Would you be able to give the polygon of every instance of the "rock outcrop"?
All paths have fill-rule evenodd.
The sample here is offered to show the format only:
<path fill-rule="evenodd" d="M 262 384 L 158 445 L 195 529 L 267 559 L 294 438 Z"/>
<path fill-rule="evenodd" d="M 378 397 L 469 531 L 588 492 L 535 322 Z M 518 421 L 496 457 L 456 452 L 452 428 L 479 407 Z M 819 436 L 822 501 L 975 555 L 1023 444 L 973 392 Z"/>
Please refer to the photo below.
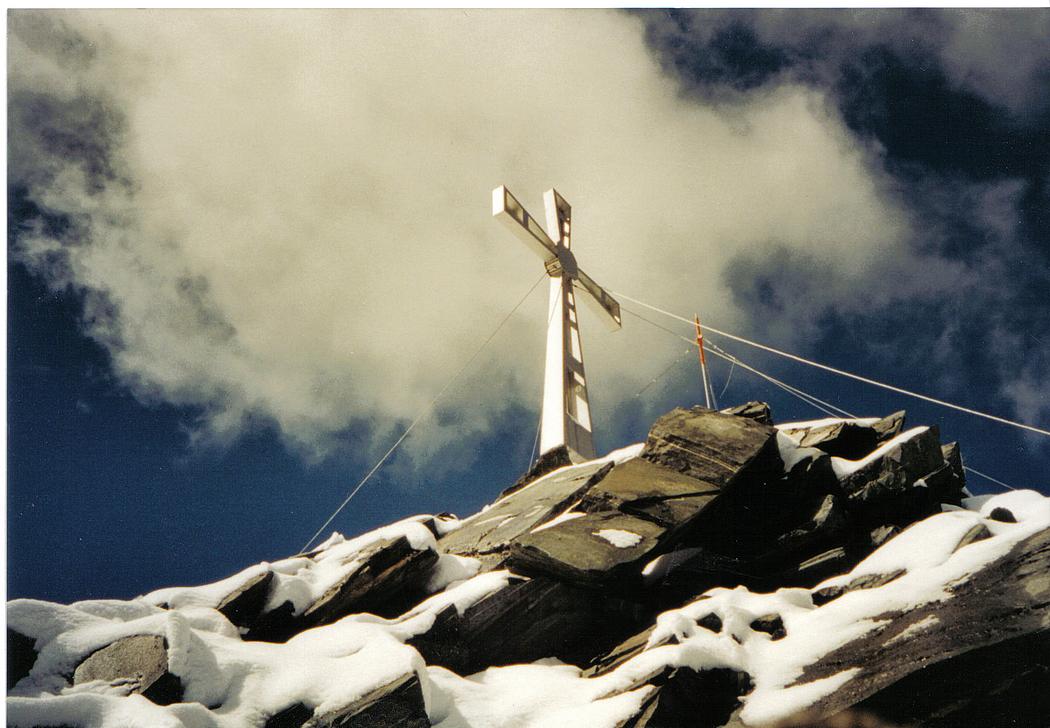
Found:
<path fill-rule="evenodd" d="M 1035 726 L 1046 717 L 1050 632 L 1050 501 L 1030 492 L 968 502 L 960 447 L 940 444 L 936 428 L 905 428 L 904 412 L 870 420 L 832 420 L 776 426 L 767 405 L 751 402 L 728 410 L 676 409 L 656 421 L 645 443 L 581 465 L 550 453 L 483 512 L 462 521 L 448 515 L 415 517 L 351 540 L 336 536 L 312 552 L 251 568 L 213 586 L 161 590 L 134 602 L 57 605 L 21 600 L 8 605 L 9 726 L 220 725 L 260 728 L 441 727 L 564 724 L 634 728 L 801 725 L 834 725 L 851 710 L 873 725 Z M 990 680 L 978 666 L 996 664 Z"/>

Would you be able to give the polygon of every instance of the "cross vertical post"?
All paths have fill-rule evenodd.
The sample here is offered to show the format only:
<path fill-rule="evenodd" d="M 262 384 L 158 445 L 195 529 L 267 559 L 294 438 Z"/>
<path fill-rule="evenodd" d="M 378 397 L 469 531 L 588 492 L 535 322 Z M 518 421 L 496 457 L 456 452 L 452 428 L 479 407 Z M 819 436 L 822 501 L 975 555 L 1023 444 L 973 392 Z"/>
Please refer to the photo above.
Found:
<path fill-rule="evenodd" d="M 500 219 L 543 260 L 549 281 L 548 326 L 540 441 L 540 455 L 564 445 L 571 460 L 578 462 L 596 457 L 579 322 L 577 287 L 585 293 L 584 299 L 596 305 L 615 329 L 621 326 L 619 304 L 578 267 L 572 251 L 571 205 L 552 188 L 545 195 L 546 231 L 503 186 L 493 191 L 493 214 Z"/>

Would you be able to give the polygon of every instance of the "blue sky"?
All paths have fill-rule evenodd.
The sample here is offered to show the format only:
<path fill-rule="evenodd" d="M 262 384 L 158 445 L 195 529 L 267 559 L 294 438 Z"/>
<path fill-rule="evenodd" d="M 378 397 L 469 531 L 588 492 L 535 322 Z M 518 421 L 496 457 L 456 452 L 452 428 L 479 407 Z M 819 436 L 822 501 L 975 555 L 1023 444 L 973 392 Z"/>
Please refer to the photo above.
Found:
<path fill-rule="evenodd" d="M 8 594 L 60 600 L 131 596 L 162 586 L 209 581 L 297 550 L 542 272 L 536 260 L 489 218 L 489 189 L 505 182 L 534 214 L 552 183 L 574 204 L 576 251 L 582 267 L 610 288 L 848 370 L 1043 427 L 1050 421 L 1050 192 L 1047 11 L 706 11 L 465 13 L 17 12 L 9 16 Z M 527 468 L 538 414 L 544 302 L 537 290 L 333 527 L 351 534 L 415 512 L 475 511 Z M 586 315 L 582 323 L 599 451 L 638 441 L 661 411 L 701 399 L 694 362 L 682 343 L 629 317 L 614 335 Z M 907 408 L 911 423 L 938 424 L 944 440 L 960 440 L 967 463 L 1009 483 L 1050 492 L 1050 451 L 1044 438 L 894 396 L 719 341 L 755 366 L 851 411 L 871 416 Z M 820 414 L 736 370 L 721 401 L 769 400 L 779 421 Z M 721 392 L 729 371 L 717 362 L 712 377 Z"/>

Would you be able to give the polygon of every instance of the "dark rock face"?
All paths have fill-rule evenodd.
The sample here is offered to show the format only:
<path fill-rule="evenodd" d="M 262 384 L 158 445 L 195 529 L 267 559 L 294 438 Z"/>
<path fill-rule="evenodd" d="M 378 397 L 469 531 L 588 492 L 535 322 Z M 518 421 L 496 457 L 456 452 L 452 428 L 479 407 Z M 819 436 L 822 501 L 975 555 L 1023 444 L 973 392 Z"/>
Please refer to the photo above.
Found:
<path fill-rule="evenodd" d="M 740 704 L 739 696 L 751 690 L 749 675 L 728 669 L 715 669 L 698 671 L 685 667 L 667 669 L 648 681 L 657 688 L 643 706 L 639 714 L 624 724 L 630 728 L 670 728 L 674 726 L 688 726 L 698 728 L 714 728 L 724 725 L 734 711 Z"/>
<path fill-rule="evenodd" d="M 800 447 L 816 447 L 829 455 L 854 460 L 861 458 L 875 449 L 879 442 L 878 434 L 873 428 L 861 426 L 850 422 L 840 422 L 806 430 L 800 442 Z"/>
<path fill-rule="evenodd" d="M 97 680 L 111 682 L 120 681 L 125 684 L 135 684 L 132 692 L 139 693 L 156 704 L 165 705 L 181 701 L 183 691 L 181 683 L 177 677 L 168 672 L 167 650 L 164 638 L 154 635 L 140 635 L 121 639 L 93 653 L 76 668 L 73 679 L 74 685 Z"/>
<path fill-rule="evenodd" d="M 1017 523 L 1016 518 L 1010 510 L 1002 507 L 997 507 L 991 511 L 989 517 L 990 519 L 1006 523 Z"/>
<path fill-rule="evenodd" d="M 313 716 L 313 711 L 301 703 L 296 703 L 283 710 L 269 717 L 262 728 L 300 728 Z"/>
<path fill-rule="evenodd" d="M 273 578 L 273 572 L 266 571 L 248 580 L 240 587 L 229 594 L 220 601 L 216 608 L 220 612 L 235 625 L 240 627 L 249 625 L 263 611 Z"/>
<path fill-rule="evenodd" d="M 758 618 L 750 623 L 750 628 L 755 631 L 762 632 L 769 634 L 773 640 L 783 639 L 787 635 L 782 617 L 776 614 L 770 614 Z"/>
<path fill-rule="evenodd" d="M 396 539 L 383 541 L 370 548 L 362 558 L 362 565 L 333 586 L 303 613 L 303 617 L 311 625 L 327 624 L 347 614 L 366 612 L 388 617 L 396 616 L 420 600 L 426 594 L 419 585 L 437 561 L 437 554 L 429 549 L 418 550 L 412 547 L 407 538 L 401 537 Z"/>
<path fill-rule="evenodd" d="M 297 703 L 271 716 L 264 724 L 264 728 L 430 728 L 431 724 L 427 715 L 420 682 L 415 673 L 409 673 L 368 693 L 346 706 L 322 715 L 314 715 L 314 711 L 301 703 Z"/>
<path fill-rule="evenodd" d="M 1050 712 L 1050 631 L 1017 637 L 974 650 L 918 670 L 860 702 L 857 707 L 887 720 L 927 728 L 956 728 L 960 726 L 981 726 L 987 728 L 1008 728 L 1045 725 Z"/>
<path fill-rule="evenodd" d="M 928 488 L 915 488 L 916 481 L 936 472 L 946 465 L 941 450 L 936 427 L 932 427 L 895 446 L 878 458 L 841 479 L 841 487 L 852 509 L 874 525 L 889 523 L 902 526 L 936 512 L 939 502 Z"/>
<path fill-rule="evenodd" d="M 585 664 L 589 659 L 622 639 L 637 622 L 639 615 L 596 592 L 573 587 L 561 581 L 539 577 L 531 579 L 516 578 L 511 584 L 468 608 L 460 615 L 453 606 L 440 613 L 434 626 L 426 633 L 409 640 L 429 664 L 442 665 L 464 676 L 489 666 L 513 664 L 553 656 L 573 664 Z"/>
<path fill-rule="evenodd" d="M 689 410 L 678 408 L 658 419 L 649 433 L 641 458 L 724 489 L 747 477 L 758 479 L 775 473 L 781 466 L 775 440 L 775 430 L 769 426 L 745 417 L 738 417 L 695 407 Z"/>
<path fill-rule="evenodd" d="M 1028 689 L 1031 684 L 1041 684 L 1045 696 L 1047 664 L 1018 654 L 1030 644 L 1038 654 L 1046 654 L 1050 621 L 1050 529 L 1021 541 L 1006 555 L 978 571 L 973 577 L 951 588 L 951 599 L 923 605 L 906 612 L 883 615 L 884 625 L 827 655 L 806 668 L 795 684 L 803 684 L 856 667 L 860 670 L 841 687 L 813 706 L 825 716 L 859 704 L 867 710 L 890 720 L 921 721 L 921 725 L 959 725 L 960 716 L 969 716 L 965 703 L 983 706 L 989 711 L 988 722 L 963 720 L 966 725 L 1008 726 L 1040 724 L 1016 721 L 1011 711 L 994 716 L 990 706 L 1004 707 L 1003 691 Z M 930 678 L 942 681 L 959 679 L 952 693 L 960 696 L 961 705 L 938 701 L 935 714 L 922 694 L 927 693 Z M 1016 709 L 1026 711 L 1025 700 L 1041 700 L 1028 695 Z M 891 688 L 906 678 L 910 679 L 895 694 Z M 887 698 L 871 698 L 890 688 Z M 894 639 L 908 630 L 907 639 Z M 985 668 L 995 664 L 994 675 Z M 981 652 L 982 658 L 974 657 L 974 651 Z"/>
<path fill-rule="evenodd" d="M 872 425 L 872 429 L 876 432 L 879 444 L 885 442 L 902 433 L 906 418 L 906 413 L 903 411 L 898 411 L 881 419 Z"/>
<path fill-rule="evenodd" d="M 880 587 L 893 581 L 904 575 L 905 570 L 895 570 L 887 574 L 875 574 L 859 577 L 844 585 L 830 586 L 815 590 L 812 594 L 813 603 L 817 606 L 821 606 L 849 592 L 860 589 L 867 589 Z"/>
<path fill-rule="evenodd" d="M 360 698 L 350 705 L 331 713 L 314 717 L 304 724 L 305 728 L 430 728 L 431 724 L 427 715 L 420 683 L 415 673 L 410 673 L 395 682 L 382 686 Z"/>
<path fill-rule="evenodd" d="M 37 653 L 35 647 L 35 640 L 7 627 L 7 689 L 9 690 L 23 678 L 28 676 L 37 658 Z"/>

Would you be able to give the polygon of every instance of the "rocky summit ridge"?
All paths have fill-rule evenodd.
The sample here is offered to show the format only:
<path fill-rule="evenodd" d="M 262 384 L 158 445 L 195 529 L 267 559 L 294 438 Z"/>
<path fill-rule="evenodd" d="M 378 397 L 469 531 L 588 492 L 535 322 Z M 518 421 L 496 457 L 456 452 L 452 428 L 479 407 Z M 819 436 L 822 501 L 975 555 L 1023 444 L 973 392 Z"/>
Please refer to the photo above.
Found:
<path fill-rule="evenodd" d="M 8 725 L 25 727 L 436 728 L 576 725 L 615 728 L 794 726 L 1048 726 L 1050 708 L 1050 500 L 1030 490 L 975 498 L 966 491 L 960 447 L 941 443 L 936 427 L 906 427 L 903 411 L 881 418 L 774 424 L 768 406 L 754 402 L 717 412 L 698 407 L 674 410 L 655 421 L 645 442 L 578 465 L 554 450 L 488 507 L 469 518 L 419 515 L 351 539 L 336 534 L 314 551 L 254 566 L 213 585 L 164 589 L 130 601 L 100 600 L 63 605 L 26 599 L 8 602 Z"/>

